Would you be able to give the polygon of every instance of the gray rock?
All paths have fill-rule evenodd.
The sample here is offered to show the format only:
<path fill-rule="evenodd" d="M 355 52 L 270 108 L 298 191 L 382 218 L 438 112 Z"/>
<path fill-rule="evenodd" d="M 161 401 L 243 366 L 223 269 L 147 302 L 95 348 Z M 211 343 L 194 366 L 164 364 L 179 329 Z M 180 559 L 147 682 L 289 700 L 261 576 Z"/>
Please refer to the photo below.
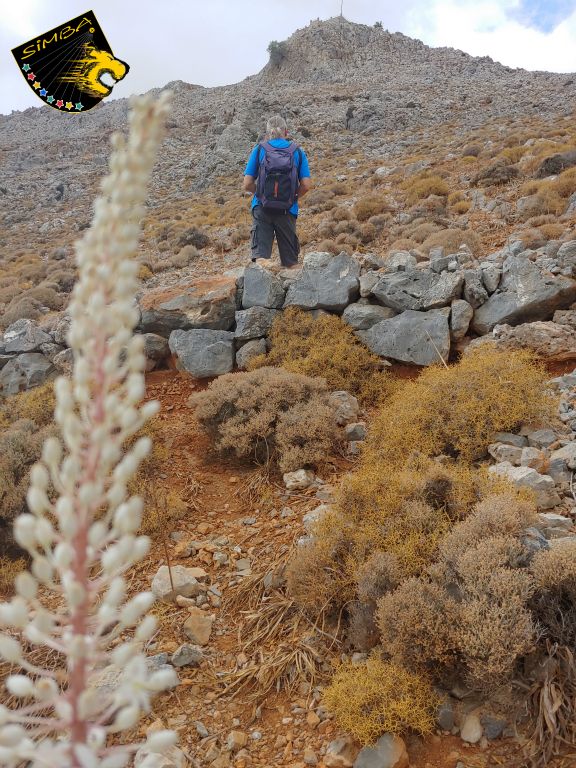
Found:
<path fill-rule="evenodd" d="M 53 363 L 55 357 L 62 352 L 65 351 L 62 346 L 53 342 L 47 342 L 40 345 L 39 351 L 43 354 Z"/>
<path fill-rule="evenodd" d="M 0 370 L 9 362 L 14 358 L 14 355 L 12 355 L 0 354 Z"/>
<path fill-rule="evenodd" d="M 140 325 L 141 331 L 157 333 L 167 338 L 174 329 L 188 330 L 193 329 L 228 330 L 233 326 L 235 317 L 237 288 L 235 279 L 231 277 L 222 277 L 201 280 L 197 279 L 168 288 L 157 289 L 145 294 L 140 300 L 141 318 Z"/>
<path fill-rule="evenodd" d="M 465 270 L 464 275 L 464 288 L 463 295 L 465 300 L 475 309 L 479 307 L 488 300 L 488 294 L 483 284 L 482 275 L 481 270 Z"/>
<path fill-rule="evenodd" d="M 484 286 L 488 294 L 492 294 L 498 287 L 500 282 L 502 271 L 498 265 L 492 263 L 488 263 L 481 263 L 480 267 Z"/>
<path fill-rule="evenodd" d="M 202 650 L 199 646 L 191 645 L 186 643 L 179 646 L 179 648 L 172 654 L 171 661 L 172 665 L 176 667 L 190 666 L 195 667 L 199 667 L 204 659 L 204 654 Z"/>
<path fill-rule="evenodd" d="M 327 253 L 312 253 L 304 256 L 304 267 L 300 275 L 289 285 L 284 307 L 295 306 L 305 309 L 323 309 L 341 312 L 358 297 L 360 268 L 356 260 L 344 253 L 334 256 Z"/>
<path fill-rule="evenodd" d="M 384 271 L 388 273 L 411 270 L 417 265 L 417 259 L 407 251 L 398 251 L 392 253 L 386 260 L 384 267 Z"/>
<path fill-rule="evenodd" d="M 544 456 L 541 450 L 531 446 L 521 448 L 520 466 L 526 466 L 538 470 L 542 468 L 544 461 Z"/>
<path fill-rule="evenodd" d="M 572 240 L 564 243 L 559 248 L 555 257 L 557 263 L 560 268 L 568 270 L 571 275 L 576 271 L 576 240 Z"/>
<path fill-rule="evenodd" d="M 521 448 L 503 443 L 493 443 L 488 446 L 488 453 L 498 462 L 509 462 L 514 465 L 521 465 L 522 449 Z"/>
<path fill-rule="evenodd" d="M 527 434 L 528 445 L 533 447 L 542 448 L 547 448 L 559 439 L 556 434 L 552 429 L 540 429 Z"/>
<path fill-rule="evenodd" d="M 71 317 L 67 314 L 62 314 L 60 316 L 52 329 L 51 334 L 55 342 L 63 346 L 68 346 L 67 337 L 71 322 Z"/>
<path fill-rule="evenodd" d="M 550 462 L 557 460 L 563 461 L 569 469 L 576 470 L 576 441 L 573 441 L 552 453 L 550 457 Z"/>
<path fill-rule="evenodd" d="M 407 310 L 422 311 L 447 306 L 455 299 L 460 298 L 463 284 L 463 276 L 459 274 L 445 273 L 439 274 L 426 270 L 412 270 L 383 276 L 372 290 L 372 294 L 382 304 L 400 312 Z"/>
<path fill-rule="evenodd" d="M 327 747 L 326 754 L 324 758 L 324 762 L 327 768 L 352 768 L 358 749 L 350 737 L 341 737 L 330 742 Z"/>
<path fill-rule="evenodd" d="M 238 350 L 236 354 L 236 365 L 241 370 L 246 370 L 250 361 L 255 357 L 266 353 L 266 341 L 263 339 L 256 339 L 249 341 Z"/>
<path fill-rule="evenodd" d="M 18 354 L 38 351 L 43 344 L 50 343 L 54 343 L 53 337 L 44 331 L 40 329 L 34 321 L 27 319 L 19 319 L 10 325 L 6 330 L 3 337 L 5 352 Z"/>
<path fill-rule="evenodd" d="M 483 734 L 483 729 L 479 717 L 475 714 L 468 714 L 462 725 L 460 735 L 463 741 L 472 744 L 479 742 Z"/>
<path fill-rule="evenodd" d="M 144 341 L 144 353 L 149 360 L 162 361 L 170 356 L 170 350 L 168 342 L 166 338 L 154 333 L 143 333 Z"/>
<path fill-rule="evenodd" d="M 534 492 L 536 503 L 539 509 L 551 509 L 558 505 L 561 501 L 555 489 L 555 484 L 553 479 L 548 475 L 539 474 L 535 469 L 528 467 L 514 467 L 508 462 L 502 462 L 489 468 L 489 472 L 504 477 L 509 480 L 518 487 L 527 488 Z"/>
<path fill-rule="evenodd" d="M 249 340 L 266 336 L 269 332 L 273 322 L 279 311 L 280 310 L 267 308 L 259 306 L 253 306 L 248 309 L 238 311 L 235 315 L 236 323 L 236 328 L 234 335 L 236 339 L 242 341 Z"/>
<path fill-rule="evenodd" d="M 334 409 L 334 416 L 337 424 L 343 426 L 357 420 L 360 409 L 357 398 L 345 391 L 333 391 L 329 397 L 329 403 Z"/>
<path fill-rule="evenodd" d="M 315 524 L 321 520 L 331 509 L 330 505 L 322 504 L 303 515 L 302 521 L 304 526 L 308 532 L 311 532 Z"/>
<path fill-rule="evenodd" d="M 373 287 L 377 284 L 380 279 L 382 275 L 378 272 L 373 271 L 369 271 L 361 275 L 359 279 L 360 295 L 362 298 L 366 298 L 370 296 Z"/>
<path fill-rule="evenodd" d="M 57 354 L 53 357 L 52 362 L 56 369 L 62 373 L 70 375 L 72 371 L 74 362 L 74 358 L 73 349 L 68 348 Z"/>
<path fill-rule="evenodd" d="M 311 485 L 315 478 L 314 473 L 309 470 L 301 469 L 296 471 L 283 474 L 283 480 L 287 490 L 294 490 L 305 489 Z"/>
<path fill-rule="evenodd" d="M 380 356 L 408 363 L 425 366 L 440 362 L 440 355 L 446 362 L 450 349 L 450 332 L 447 318 L 439 311 L 421 312 L 408 310 L 393 318 L 382 321 L 366 331 L 358 331 L 357 335 L 368 346 L 371 351 Z"/>
<path fill-rule="evenodd" d="M 242 305 L 243 309 L 248 309 L 255 306 L 278 309 L 282 307 L 285 299 L 285 290 L 280 280 L 267 270 L 257 265 L 246 267 L 244 274 L 244 281 L 242 301 Z"/>
<path fill-rule="evenodd" d="M 497 718 L 487 714 L 483 714 L 480 719 L 483 727 L 484 734 L 488 740 L 494 740 L 499 738 L 502 736 L 503 732 L 507 725 L 507 721 L 503 719 Z"/>
<path fill-rule="evenodd" d="M 365 747 L 360 751 L 354 763 L 354 768 L 408 768 L 409 764 L 409 759 L 407 750 L 404 741 L 397 734 L 386 733 L 379 739 L 373 747 Z"/>
<path fill-rule="evenodd" d="M 455 724 L 454 710 L 449 700 L 441 703 L 437 710 L 436 717 L 437 723 L 441 730 L 451 732 Z"/>
<path fill-rule="evenodd" d="M 112 697 L 123 681 L 124 669 L 115 665 L 109 665 L 91 674 L 88 680 L 89 688 L 95 689 L 100 697 Z M 170 670 L 173 676 L 173 681 L 169 689 L 176 688 L 179 683 L 178 675 L 172 666 L 167 663 L 168 655 L 164 653 L 146 658 L 146 665 L 148 674 L 161 670 Z"/>
<path fill-rule="evenodd" d="M 494 434 L 493 438 L 493 442 L 497 442 L 515 446 L 521 448 L 528 444 L 527 438 L 523 435 L 519 435 L 512 433 L 503 432 L 499 432 Z"/>
<path fill-rule="evenodd" d="M 185 371 L 198 378 L 205 378 L 219 375 L 230 372 L 233 368 L 235 360 L 234 341 L 234 336 L 232 332 L 202 329 L 188 330 L 175 330 L 170 334 L 169 343 L 170 349 L 178 358 Z"/>
<path fill-rule="evenodd" d="M 535 264 L 518 256 L 509 256 L 504 263 L 503 274 L 499 289 L 489 297 L 487 301 L 475 311 L 472 327 L 475 332 L 481 335 L 487 334 L 497 325 L 505 323 L 511 325 L 537 320 L 544 320 L 552 316 L 555 310 L 567 307 L 576 300 L 576 281 L 566 277 L 557 277 L 547 274 L 543 274 Z"/>
<path fill-rule="evenodd" d="M 196 597 L 204 591 L 204 588 L 193 575 L 187 567 L 177 565 L 170 568 L 165 565 L 160 567 L 153 578 L 151 588 L 152 593 L 162 602 L 175 602 L 177 596 L 180 595 L 184 597 Z"/>
<path fill-rule="evenodd" d="M 366 431 L 366 426 L 365 422 L 356 422 L 347 424 L 345 428 L 345 436 L 348 441 L 360 441 L 365 440 L 367 432 Z"/>
<path fill-rule="evenodd" d="M 343 313 L 342 319 L 350 325 L 354 330 L 367 330 L 381 320 L 388 319 L 397 315 L 396 311 L 388 307 L 366 304 L 354 303 L 347 306 Z"/>
<path fill-rule="evenodd" d="M 55 367 L 50 360 L 40 353 L 33 352 L 21 354 L 8 361 L 0 371 L 0 389 L 4 395 L 11 395 L 40 385 L 54 377 L 57 372 Z"/>
<path fill-rule="evenodd" d="M 543 528 L 560 530 L 563 531 L 568 531 L 573 527 L 573 523 L 572 519 L 555 513 L 539 513 L 538 517 Z"/>
<path fill-rule="evenodd" d="M 458 341 L 464 338 L 467 332 L 474 313 L 472 306 L 466 301 L 461 299 L 457 299 L 452 302 L 450 320 L 450 326 L 451 340 Z"/>

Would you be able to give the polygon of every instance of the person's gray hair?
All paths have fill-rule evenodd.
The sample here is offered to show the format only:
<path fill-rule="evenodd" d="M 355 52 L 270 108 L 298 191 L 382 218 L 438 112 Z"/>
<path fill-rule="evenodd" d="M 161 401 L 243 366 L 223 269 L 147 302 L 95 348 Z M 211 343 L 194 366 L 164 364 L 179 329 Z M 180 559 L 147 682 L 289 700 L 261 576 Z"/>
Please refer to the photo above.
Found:
<path fill-rule="evenodd" d="M 280 115 L 274 115 L 268 119 L 266 128 L 267 134 L 270 139 L 279 138 L 284 138 L 286 133 L 287 127 L 285 119 Z"/>

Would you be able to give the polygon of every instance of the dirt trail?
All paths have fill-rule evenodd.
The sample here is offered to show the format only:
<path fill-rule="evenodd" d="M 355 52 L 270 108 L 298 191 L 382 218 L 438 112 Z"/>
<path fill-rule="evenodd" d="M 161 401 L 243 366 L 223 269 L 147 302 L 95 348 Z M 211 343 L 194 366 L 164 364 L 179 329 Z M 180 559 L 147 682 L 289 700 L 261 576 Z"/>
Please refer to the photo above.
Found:
<path fill-rule="evenodd" d="M 169 457 L 158 480 L 166 487 L 188 495 L 189 511 L 182 520 L 166 527 L 166 544 L 156 535 L 152 553 L 137 575 L 138 586 L 148 588 L 157 567 L 166 563 L 166 548 L 172 565 L 199 566 L 208 571 L 212 583 L 226 598 L 234 594 L 236 578 L 233 558 L 248 558 L 254 572 L 266 572 L 267 565 L 287 553 L 303 532 L 302 514 L 320 503 L 314 491 L 301 492 L 296 499 L 288 499 L 279 477 L 271 476 L 271 484 L 258 487 L 262 474 L 257 468 L 240 462 L 218 460 L 212 455 L 207 438 L 199 430 L 186 403 L 191 393 L 204 386 L 175 371 L 158 371 L 147 376 L 147 396 L 161 401 L 161 431 Z M 246 665 L 242 632 L 245 616 L 240 605 L 227 613 L 221 606 L 210 606 L 215 618 L 212 636 L 206 650 L 206 663 L 199 669 L 186 667 L 181 670 L 182 687 L 160 698 L 144 728 L 157 716 L 180 732 L 181 745 L 199 765 L 234 766 L 276 766 L 288 768 L 305 768 L 304 750 L 312 750 L 322 768 L 322 747 L 341 734 L 330 720 L 314 726 L 305 720 L 310 700 L 304 688 L 291 694 L 283 691 L 268 696 L 254 719 L 255 708 L 246 691 L 234 698 L 221 697 L 223 673 Z M 455 768 L 460 761 L 466 768 L 510 765 L 510 745 L 482 750 L 465 746 L 458 737 L 432 737 L 408 740 L 412 768 Z M 186 639 L 181 628 L 188 615 L 186 608 L 172 606 L 158 610 L 162 627 L 152 652 L 171 652 Z M 222 748 L 230 731 L 239 730 L 249 735 L 247 746 L 231 762 Z M 174 531 L 182 541 L 208 542 L 191 557 L 184 557 L 180 545 L 167 536 Z M 331 475 L 322 478 L 332 484 L 352 465 L 346 460 L 337 460 Z M 222 550 L 230 557 L 227 564 L 217 565 L 212 549 Z M 271 512 L 271 505 L 279 510 L 288 505 L 295 513 L 287 518 Z M 203 738 L 197 731 L 196 722 L 202 723 L 209 735 Z M 252 483 L 257 488 L 250 499 L 245 491 Z M 200 484 L 190 496 L 191 484 Z M 230 541 L 214 547 L 214 540 L 221 542 Z"/>

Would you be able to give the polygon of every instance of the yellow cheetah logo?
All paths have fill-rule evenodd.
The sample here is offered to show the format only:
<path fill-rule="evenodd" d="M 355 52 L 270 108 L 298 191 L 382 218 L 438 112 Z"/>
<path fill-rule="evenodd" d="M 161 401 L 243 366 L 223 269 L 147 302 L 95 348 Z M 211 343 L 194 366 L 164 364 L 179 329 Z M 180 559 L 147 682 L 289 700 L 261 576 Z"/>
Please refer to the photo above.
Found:
<path fill-rule="evenodd" d="M 104 98 L 111 93 L 113 85 L 124 78 L 129 70 L 129 66 L 124 62 L 116 58 L 109 52 L 95 48 L 91 43 L 85 43 L 83 47 L 83 54 L 81 58 L 70 60 L 71 67 L 64 75 L 59 78 L 61 82 L 74 84 L 79 90 L 96 98 Z M 111 85 L 107 85 L 102 79 L 105 74 L 110 75 L 115 82 Z"/>

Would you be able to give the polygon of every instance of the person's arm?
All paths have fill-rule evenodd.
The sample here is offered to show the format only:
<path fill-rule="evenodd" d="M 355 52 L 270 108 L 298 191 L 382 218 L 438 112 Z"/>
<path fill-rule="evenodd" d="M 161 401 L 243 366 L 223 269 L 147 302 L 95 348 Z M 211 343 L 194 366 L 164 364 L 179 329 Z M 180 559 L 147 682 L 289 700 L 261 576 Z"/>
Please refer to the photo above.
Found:
<path fill-rule="evenodd" d="M 311 177 L 306 177 L 301 179 L 300 180 L 298 190 L 298 197 L 299 199 L 303 197 L 310 190 L 312 186 Z"/>
<path fill-rule="evenodd" d="M 255 179 L 253 176 L 246 174 L 243 179 L 243 191 L 250 193 L 255 193 L 256 187 Z"/>

